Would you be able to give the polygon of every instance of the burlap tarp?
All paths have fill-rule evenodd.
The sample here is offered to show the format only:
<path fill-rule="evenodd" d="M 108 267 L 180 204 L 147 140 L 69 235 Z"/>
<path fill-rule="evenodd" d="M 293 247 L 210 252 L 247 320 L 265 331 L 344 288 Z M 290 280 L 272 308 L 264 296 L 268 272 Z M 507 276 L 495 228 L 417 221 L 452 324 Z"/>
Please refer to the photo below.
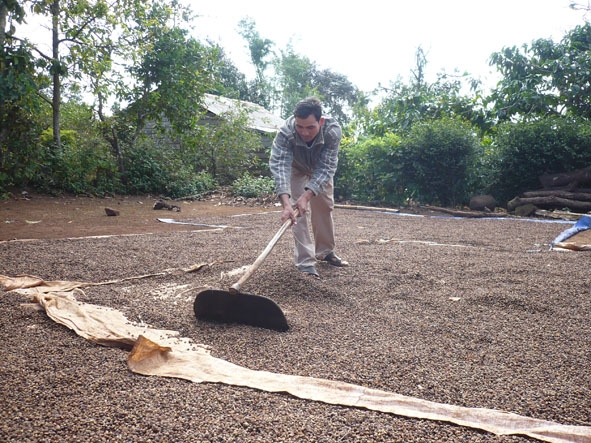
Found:
<path fill-rule="evenodd" d="M 438 403 L 332 380 L 289 375 L 248 369 L 212 356 L 205 345 L 197 344 L 173 331 L 154 329 L 144 325 L 133 324 L 120 312 L 114 309 L 80 302 L 76 300 L 75 293 L 79 288 L 95 284 L 79 282 L 47 282 L 31 276 L 8 277 L 0 275 L 0 282 L 6 291 L 16 291 L 29 297 L 44 308 L 49 317 L 73 330 L 79 335 L 98 344 L 132 349 L 127 361 L 130 370 L 138 374 L 186 379 L 198 383 L 206 382 L 248 387 L 269 392 L 288 393 L 299 398 L 332 404 L 361 408 L 409 417 L 450 422 L 462 426 L 484 430 L 499 435 L 509 435 L 518 434 L 549 442 L 591 442 L 591 427 L 566 425 L 486 408 L 470 408 Z"/>

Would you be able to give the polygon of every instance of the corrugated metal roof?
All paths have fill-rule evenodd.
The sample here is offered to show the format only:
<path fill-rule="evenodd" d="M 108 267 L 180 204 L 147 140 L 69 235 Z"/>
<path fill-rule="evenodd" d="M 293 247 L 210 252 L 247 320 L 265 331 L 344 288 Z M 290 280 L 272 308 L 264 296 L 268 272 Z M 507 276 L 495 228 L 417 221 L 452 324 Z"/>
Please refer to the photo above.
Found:
<path fill-rule="evenodd" d="M 212 114 L 219 115 L 230 112 L 235 112 L 243 110 L 249 113 L 249 127 L 262 132 L 277 132 L 283 123 L 284 120 L 270 112 L 260 105 L 249 102 L 208 94 L 204 94 L 204 104 Z"/>

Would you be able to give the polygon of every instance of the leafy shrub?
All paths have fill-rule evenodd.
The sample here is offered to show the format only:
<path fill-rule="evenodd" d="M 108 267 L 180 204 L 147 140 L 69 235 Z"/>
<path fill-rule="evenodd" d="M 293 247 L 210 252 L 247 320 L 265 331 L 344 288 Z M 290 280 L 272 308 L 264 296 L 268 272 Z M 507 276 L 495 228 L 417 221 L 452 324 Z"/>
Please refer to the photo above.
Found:
<path fill-rule="evenodd" d="M 216 188 L 217 183 L 209 173 L 194 170 L 193 165 L 175 155 L 172 151 L 161 149 L 146 139 L 137 143 L 134 149 L 128 149 L 125 156 L 125 183 L 127 192 L 133 194 L 163 194 L 173 198 L 199 194 Z"/>
<path fill-rule="evenodd" d="M 255 198 L 273 194 L 275 188 L 274 179 L 270 177 L 264 177 L 262 176 L 254 177 L 247 173 L 240 178 L 234 181 L 232 185 L 232 190 L 233 194 L 249 198 Z"/>
<path fill-rule="evenodd" d="M 40 144 L 43 148 L 40 152 L 36 162 L 37 170 L 30 183 L 33 187 L 43 192 L 54 193 L 67 192 L 75 194 L 81 194 L 104 195 L 118 190 L 118 174 L 115 160 L 104 142 L 99 137 L 90 137 L 85 139 L 73 130 L 61 130 L 61 145 L 58 149 L 53 143 L 53 133 L 52 129 L 47 129 L 40 135 Z"/>
<path fill-rule="evenodd" d="M 341 159 L 342 163 L 338 177 L 337 194 L 363 201 L 367 201 L 403 204 L 412 199 L 426 203 L 436 203 L 444 205 L 454 205 L 466 199 L 472 182 L 470 172 L 472 168 L 478 144 L 476 135 L 470 124 L 458 119 L 440 119 L 420 122 L 416 123 L 407 134 L 401 137 L 393 134 L 387 134 L 382 137 L 374 137 L 355 143 L 344 139 Z"/>
<path fill-rule="evenodd" d="M 250 171 L 257 168 L 260 164 L 260 160 L 257 154 L 263 149 L 260 135 L 254 131 L 248 128 L 248 115 L 240 111 L 236 113 L 225 113 L 219 116 L 215 124 L 207 125 L 200 125 L 194 130 L 182 135 L 182 144 L 187 151 L 192 151 L 193 159 L 199 168 L 206 171 L 222 185 L 229 185 L 246 171 Z"/>
<path fill-rule="evenodd" d="M 540 188 L 539 178 L 540 174 L 570 171 L 591 165 L 591 122 L 581 119 L 553 116 L 534 121 L 513 123 L 509 122 L 499 125 L 493 144 L 486 153 L 484 164 L 489 190 L 500 202 L 505 202 L 528 190 Z"/>
<path fill-rule="evenodd" d="M 401 151 L 397 159 L 402 162 L 397 179 L 401 181 L 398 186 L 405 188 L 417 200 L 422 202 L 453 206 L 466 201 L 470 193 L 471 173 L 475 160 L 478 144 L 476 133 L 470 124 L 458 118 L 445 118 L 437 120 L 420 122 L 415 124 L 401 143 Z"/>
<path fill-rule="evenodd" d="M 382 137 L 373 137 L 357 142 L 352 139 L 344 138 L 339 156 L 339 165 L 335 178 L 335 192 L 338 196 L 350 198 L 360 201 L 398 203 L 404 199 L 404 190 L 397 185 L 398 181 L 392 178 L 397 174 L 399 163 L 396 159 L 399 151 L 400 138 L 393 134 L 387 134 Z"/>

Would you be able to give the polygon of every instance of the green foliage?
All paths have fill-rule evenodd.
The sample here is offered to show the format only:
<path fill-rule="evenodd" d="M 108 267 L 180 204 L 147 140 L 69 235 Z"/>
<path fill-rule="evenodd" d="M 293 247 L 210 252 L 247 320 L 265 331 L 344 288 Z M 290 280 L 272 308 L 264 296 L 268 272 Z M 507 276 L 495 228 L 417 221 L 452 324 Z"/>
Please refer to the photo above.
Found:
<path fill-rule="evenodd" d="M 425 82 L 418 85 L 407 85 L 401 82 L 393 83 L 387 94 L 369 116 L 365 125 L 365 131 L 379 136 L 388 132 L 404 133 L 409 131 L 415 123 L 431 120 L 441 119 L 447 117 L 460 117 L 470 121 L 479 128 L 481 132 L 485 132 L 489 127 L 485 116 L 475 99 L 462 94 L 462 82 L 457 79 L 449 80 L 444 77 L 440 77 L 437 82 L 430 84 Z"/>
<path fill-rule="evenodd" d="M 8 188 L 26 183 L 30 177 L 34 175 L 35 161 L 38 149 L 36 142 L 39 133 L 42 129 L 42 119 L 44 111 L 43 103 L 38 93 L 44 80 L 35 73 L 35 61 L 30 48 L 23 44 L 13 46 L 14 40 L 7 38 L 7 43 L 0 48 L 0 194 Z"/>
<path fill-rule="evenodd" d="M 585 119 L 554 116 L 534 121 L 526 122 L 507 122 L 500 125 L 497 130 L 493 145 L 487 150 L 484 163 L 489 189 L 500 202 L 505 202 L 517 196 L 523 191 L 540 188 L 538 176 L 542 174 L 569 171 L 586 167 L 591 164 L 591 122 Z"/>
<path fill-rule="evenodd" d="M 400 180 L 397 180 L 400 165 L 399 156 L 400 137 L 393 134 L 387 134 L 382 137 L 375 137 L 356 142 L 351 138 L 344 138 L 342 142 L 339 157 L 339 165 L 335 179 L 335 194 L 341 197 L 345 197 L 360 201 L 391 203 L 401 203 L 404 199 L 404 189 L 399 186 Z"/>
<path fill-rule="evenodd" d="M 292 114 L 296 104 L 302 99 L 308 96 L 315 95 L 317 92 L 312 84 L 312 73 L 315 69 L 315 66 L 309 58 L 301 56 L 295 53 L 292 46 L 288 46 L 286 50 L 281 52 L 281 57 L 275 60 L 275 69 L 278 74 L 277 83 L 277 90 L 281 92 L 278 98 L 280 105 L 280 114 L 284 119 Z"/>
<path fill-rule="evenodd" d="M 65 192 L 76 194 L 102 195 L 116 193 L 119 189 L 117 185 L 117 167 L 105 144 L 97 140 L 80 140 L 75 130 L 65 130 L 61 132 L 62 144 L 58 149 L 53 144 L 53 134 L 51 128 L 41 133 L 40 144 L 44 148 L 37 159 L 35 172 L 31 178 L 29 184 L 39 191 L 46 192 L 51 194 Z"/>
<path fill-rule="evenodd" d="M 162 26 L 144 30 L 146 40 L 140 44 L 139 62 L 131 64 L 128 68 L 133 84 L 131 88 L 126 90 L 125 99 L 132 104 L 126 109 L 133 117 L 132 121 L 136 122 L 136 132 L 142 131 L 148 121 L 161 123 L 164 117 L 175 131 L 180 132 L 191 130 L 197 122 L 199 115 L 196 111 L 201 101 L 204 91 L 210 88 L 213 83 L 209 73 L 216 58 L 215 52 L 205 47 L 192 38 L 188 37 L 188 31 L 178 28 L 169 28 Z"/>
<path fill-rule="evenodd" d="M 274 42 L 268 39 L 262 37 L 256 29 L 256 23 L 250 18 L 245 18 L 240 21 L 238 25 L 240 35 L 246 40 L 248 49 L 249 49 L 252 63 L 255 69 L 256 77 L 249 86 L 249 91 L 250 100 L 268 109 L 272 99 L 272 90 L 265 74 L 270 63 L 270 59 L 273 53 Z"/>
<path fill-rule="evenodd" d="M 261 162 L 257 154 L 263 149 L 260 135 L 247 127 L 248 115 L 244 110 L 237 110 L 236 112 L 219 115 L 215 121 L 210 124 L 198 126 L 195 130 L 183 136 L 182 141 L 185 150 L 192 153 L 192 160 L 198 168 L 206 171 L 222 185 L 229 185 L 246 171 L 253 169 Z"/>
<path fill-rule="evenodd" d="M 408 135 L 401 144 L 402 155 L 400 157 L 403 163 L 399 179 L 403 179 L 406 190 L 412 190 L 414 199 L 422 202 L 453 206 L 466 201 L 471 191 L 469 187 L 471 181 L 470 172 L 473 167 L 478 144 L 475 129 L 468 123 L 461 119 L 451 119 L 446 118 L 429 122 L 421 122 L 414 125 Z"/>
<path fill-rule="evenodd" d="M 390 88 L 383 88 L 386 94 L 372 112 L 363 115 L 361 127 L 366 133 L 378 136 L 391 132 L 402 133 L 407 133 L 415 123 L 438 119 L 459 117 L 471 122 L 483 135 L 489 129 L 492 124 L 485 111 L 478 91 L 479 87 L 479 82 L 472 80 L 467 74 L 459 75 L 439 74 L 436 82 L 430 83 L 425 80 L 425 68 L 427 63 L 423 50 L 419 48 L 416 55 L 417 59 L 417 65 L 410 84 L 406 84 L 401 81 L 391 83 Z M 476 95 L 472 97 L 464 93 L 467 85 Z"/>
<path fill-rule="evenodd" d="M 260 176 L 254 177 L 247 173 L 246 173 L 241 177 L 233 182 L 232 187 L 232 191 L 234 195 L 236 195 L 248 198 L 255 198 L 273 195 L 275 187 L 273 178 Z"/>
<path fill-rule="evenodd" d="M 560 42 L 556 43 L 548 39 L 537 39 L 528 46 L 504 48 L 491 56 L 491 65 L 495 65 L 503 77 L 489 98 L 499 118 L 503 120 L 516 115 L 525 116 L 531 115 L 536 116 L 570 114 L 591 118 L 591 24 L 587 23 L 582 26 L 578 26 L 566 34 Z"/>
<path fill-rule="evenodd" d="M 214 85 L 209 89 L 206 92 L 214 95 L 254 102 L 251 98 L 249 87 L 245 74 L 239 71 L 239 70 L 226 54 L 223 48 L 217 45 L 213 47 L 216 55 L 215 60 L 212 64 L 213 77 L 215 81 Z"/>
<path fill-rule="evenodd" d="M 281 56 L 275 59 L 275 68 L 277 75 L 276 88 L 280 93 L 278 99 L 280 106 L 280 115 L 286 118 L 292 114 L 297 102 L 306 97 L 315 95 L 323 102 L 323 113 L 335 118 L 343 125 L 348 124 L 351 118 L 351 109 L 364 98 L 362 94 L 344 75 L 336 73 L 328 69 L 319 70 L 315 63 L 308 58 L 297 54 L 291 45 L 285 51 L 281 51 Z"/>
<path fill-rule="evenodd" d="M 156 143 L 148 139 L 141 139 L 133 148 L 129 149 L 125 158 L 126 182 L 126 192 L 132 194 L 162 194 L 174 198 L 199 194 L 214 189 L 218 185 L 211 175 L 206 172 L 196 171 L 193 164 L 187 162 L 170 150 L 163 149 Z"/>
<path fill-rule="evenodd" d="M 474 130 L 471 125 L 460 119 L 442 119 L 416 123 L 408 134 L 401 137 L 393 134 L 369 138 L 358 143 L 345 139 L 343 144 L 337 190 L 337 194 L 359 200 L 403 204 L 410 200 L 447 205 L 454 205 L 467 199 L 470 189 L 471 180 L 470 173 L 478 143 Z"/>
<path fill-rule="evenodd" d="M 264 154 L 259 135 L 247 129 L 247 114 L 239 111 L 210 126 L 196 126 L 203 93 L 207 90 L 269 106 L 274 102 L 286 117 L 300 98 L 313 94 L 322 98 L 325 112 L 341 121 L 345 133 L 335 183 L 337 195 L 364 201 L 402 204 L 410 200 L 447 205 L 465 202 L 471 192 L 490 192 L 500 201 L 537 185 L 538 174 L 587 167 L 591 162 L 590 146 L 591 92 L 591 24 L 574 28 L 558 43 L 540 39 L 525 47 L 504 49 L 491 58 L 504 77 L 488 101 L 500 118 L 521 123 L 506 123 L 494 130 L 475 81 L 470 82 L 472 97 L 464 94 L 470 76 L 441 74 L 433 84 L 425 80 L 426 57 L 420 48 L 409 85 L 399 81 L 391 85 L 375 108 L 369 108 L 369 101 L 343 76 L 328 70 L 319 70 L 314 62 L 296 53 L 290 46 L 277 57 L 271 41 L 260 36 L 252 22 L 244 21 L 240 26 L 258 76 L 251 84 L 225 57 L 221 47 L 199 44 L 180 24 L 186 19 L 186 10 L 177 2 L 124 0 L 116 3 L 63 1 L 58 2 L 34 1 L 29 9 L 50 28 L 56 18 L 58 56 L 43 53 L 44 47 L 31 48 L 13 25 L 4 34 L 0 64 L 0 195 L 10 186 L 31 185 L 48 192 L 103 193 L 118 192 L 167 194 L 174 197 L 205 192 L 218 185 L 232 185 L 238 193 L 252 195 L 265 191 L 268 179 L 259 178 Z M 93 94 L 95 110 L 72 99 L 84 93 Z M 23 18 L 24 9 L 11 0 L 12 25 Z M 62 144 L 51 138 L 52 111 L 57 118 Z M 152 140 L 143 138 L 147 122 L 156 124 Z M 103 113 L 104 105 L 113 101 L 113 115 Z M 52 104 L 52 80 L 59 91 Z M 561 116 L 551 120 L 542 117 L 548 115 Z M 113 60 L 122 68 L 114 69 Z M 273 66 L 275 77 L 268 75 Z"/>

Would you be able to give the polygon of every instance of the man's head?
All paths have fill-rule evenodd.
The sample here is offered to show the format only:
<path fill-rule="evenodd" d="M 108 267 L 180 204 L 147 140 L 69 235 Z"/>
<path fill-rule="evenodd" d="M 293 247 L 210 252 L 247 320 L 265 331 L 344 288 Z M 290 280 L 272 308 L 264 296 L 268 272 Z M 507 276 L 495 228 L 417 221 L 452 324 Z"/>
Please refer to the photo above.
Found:
<path fill-rule="evenodd" d="M 322 107 L 320 101 L 314 97 L 309 97 L 297 103 L 294 112 L 296 133 L 297 132 L 304 142 L 309 143 L 313 141 L 318 134 L 324 122 L 324 117 L 322 117 Z"/>

